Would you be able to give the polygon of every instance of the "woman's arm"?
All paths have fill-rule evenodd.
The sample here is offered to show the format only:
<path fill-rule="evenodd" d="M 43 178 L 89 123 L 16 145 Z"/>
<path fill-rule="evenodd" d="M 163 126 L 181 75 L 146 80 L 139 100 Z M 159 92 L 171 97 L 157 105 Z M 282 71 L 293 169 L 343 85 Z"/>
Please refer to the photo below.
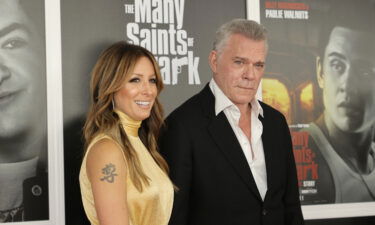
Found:
<path fill-rule="evenodd" d="M 109 139 L 103 139 L 94 145 L 88 154 L 86 164 L 87 175 L 91 183 L 95 203 L 95 207 L 100 225 L 129 225 L 129 217 L 127 205 L 126 182 L 126 163 L 122 151 L 116 143 Z"/>

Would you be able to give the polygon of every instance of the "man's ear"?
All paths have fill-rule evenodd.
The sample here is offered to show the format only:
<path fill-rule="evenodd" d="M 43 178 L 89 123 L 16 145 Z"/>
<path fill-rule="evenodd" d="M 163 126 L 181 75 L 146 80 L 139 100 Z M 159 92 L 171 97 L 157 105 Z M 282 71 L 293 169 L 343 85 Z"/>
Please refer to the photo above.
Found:
<path fill-rule="evenodd" d="M 208 59 L 209 65 L 213 73 L 216 73 L 217 69 L 217 62 L 218 54 L 216 50 L 212 50 L 209 55 Z"/>
<path fill-rule="evenodd" d="M 322 60 L 318 55 L 316 58 L 316 70 L 317 80 L 320 88 L 323 88 L 324 86 L 324 80 L 323 75 L 324 77 L 323 67 L 322 69 L 323 65 L 321 64 L 323 64 Z"/>

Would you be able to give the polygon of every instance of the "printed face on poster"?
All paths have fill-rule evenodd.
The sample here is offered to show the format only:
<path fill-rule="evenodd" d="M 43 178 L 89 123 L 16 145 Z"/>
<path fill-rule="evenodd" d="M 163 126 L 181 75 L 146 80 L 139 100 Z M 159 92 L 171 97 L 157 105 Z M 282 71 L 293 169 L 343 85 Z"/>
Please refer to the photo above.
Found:
<path fill-rule="evenodd" d="M 375 27 L 373 23 L 375 16 L 375 6 L 372 0 L 358 2 L 350 0 L 340 1 L 333 0 L 327 1 L 306 0 L 294 1 L 276 1 L 260 0 L 259 4 L 260 8 L 260 21 L 269 30 L 269 50 L 262 87 L 263 100 L 283 113 L 287 119 L 291 131 L 300 189 L 300 198 L 305 218 L 310 219 L 374 215 L 375 209 L 375 146 L 374 142 L 375 112 L 375 49 L 373 43 L 375 39 Z M 252 3 L 248 0 L 250 8 Z"/>
<path fill-rule="evenodd" d="M 0 6 L 0 141 L 0 223 L 23 224 L 64 224 L 64 212 L 61 208 L 63 195 L 57 195 L 61 187 L 57 184 L 62 182 L 62 146 L 56 143 L 62 143 L 62 136 L 58 137 L 63 131 L 57 129 L 58 121 L 62 121 L 61 112 L 55 109 L 61 104 L 61 96 L 58 91 L 61 84 L 58 78 L 60 72 L 45 63 L 47 56 L 58 57 L 57 45 L 51 45 L 54 37 L 48 34 L 52 28 L 45 23 L 47 17 L 57 9 L 56 1 L 50 1 L 46 5 L 43 0 L 2 0 Z M 59 27 L 59 21 L 52 26 Z M 55 28 L 52 34 L 59 34 Z M 49 18 L 51 22 L 56 20 Z M 61 214 L 63 219 L 58 218 Z"/>

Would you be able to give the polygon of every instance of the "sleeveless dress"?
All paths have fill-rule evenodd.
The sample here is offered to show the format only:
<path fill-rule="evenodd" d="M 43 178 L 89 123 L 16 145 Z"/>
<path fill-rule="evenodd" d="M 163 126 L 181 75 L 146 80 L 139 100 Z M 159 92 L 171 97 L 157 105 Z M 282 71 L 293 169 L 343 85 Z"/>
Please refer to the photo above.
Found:
<path fill-rule="evenodd" d="M 174 192 L 172 183 L 168 177 L 157 164 L 138 136 L 138 130 L 141 124 L 141 121 L 136 121 L 120 111 L 116 110 L 119 117 L 131 144 L 135 150 L 139 158 L 140 163 L 145 173 L 149 178 L 149 186 L 144 185 L 142 192 L 139 192 L 135 187 L 128 173 L 126 180 L 127 188 L 127 204 L 129 212 L 129 219 L 130 225 L 167 225 L 172 211 L 173 199 Z M 90 151 L 91 147 L 100 140 L 107 138 L 112 140 L 109 136 L 102 134 L 94 138 L 88 147 L 82 163 L 79 177 L 82 199 L 85 212 L 92 225 L 99 225 L 99 223 L 95 208 L 94 198 L 92 192 L 91 184 L 87 176 L 86 169 L 86 163 L 87 155 Z"/>

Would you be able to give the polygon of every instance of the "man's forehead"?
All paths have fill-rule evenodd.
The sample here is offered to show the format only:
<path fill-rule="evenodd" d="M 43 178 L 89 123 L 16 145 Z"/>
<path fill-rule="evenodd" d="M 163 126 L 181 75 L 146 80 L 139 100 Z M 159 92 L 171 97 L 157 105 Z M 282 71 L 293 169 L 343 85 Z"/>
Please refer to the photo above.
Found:
<path fill-rule="evenodd" d="M 258 52 L 259 53 L 266 53 L 266 45 L 264 40 L 254 40 L 243 35 L 239 34 L 234 34 L 229 37 L 229 38 L 223 48 L 223 49 L 227 51 L 244 52 L 249 50 Z"/>
<path fill-rule="evenodd" d="M 361 31 L 349 28 L 338 26 L 339 27 L 334 27 L 331 32 L 329 41 L 331 42 L 338 41 L 345 41 L 350 44 L 351 43 L 356 43 L 360 42 L 364 45 L 368 45 L 369 46 L 374 44 L 372 44 L 375 40 L 375 34 L 369 33 L 370 32 Z"/>
<path fill-rule="evenodd" d="M 266 40 L 257 40 L 253 38 L 249 37 L 244 34 L 238 33 L 233 33 L 235 34 L 231 34 L 228 39 L 233 39 L 237 44 L 237 42 L 235 41 L 240 40 L 247 42 L 251 42 L 251 43 L 265 46 L 266 44 Z M 242 43 L 241 41 L 240 43 Z"/>
<path fill-rule="evenodd" d="M 375 35 L 370 33 L 343 27 L 336 27 L 332 30 L 327 47 L 326 52 L 337 51 L 343 54 L 357 54 L 362 55 L 368 57 L 375 58 L 375 44 L 374 46 L 375 39 Z"/>
<path fill-rule="evenodd" d="M 20 5 L 18 0 L 0 0 L 0 26 L 4 26 L 4 24 L 6 24 L 14 22 L 14 21 L 19 22 L 22 20 L 25 20 L 26 15 L 25 14 Z"/>

